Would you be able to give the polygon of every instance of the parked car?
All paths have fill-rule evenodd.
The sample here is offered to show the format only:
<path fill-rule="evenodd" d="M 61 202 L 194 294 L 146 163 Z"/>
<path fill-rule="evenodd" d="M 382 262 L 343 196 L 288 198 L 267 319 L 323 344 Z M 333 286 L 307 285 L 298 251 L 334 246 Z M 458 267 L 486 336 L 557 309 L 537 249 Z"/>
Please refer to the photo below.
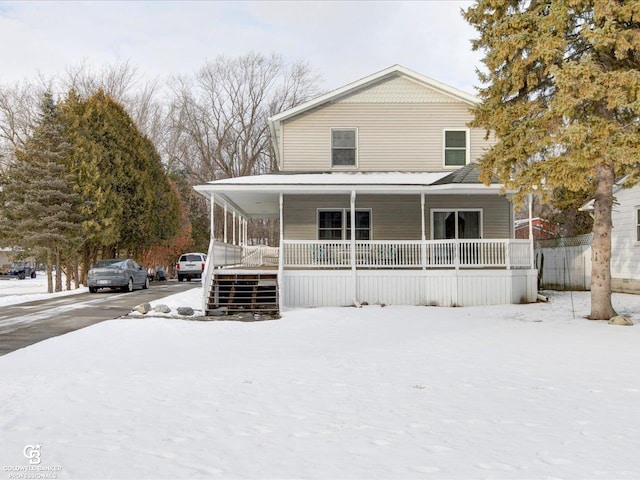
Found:
<path fill-rule="evenodd" d="M 149 288 L 149 279 L 147 275 L 147 271 L 142 267 L 133 259 L 105 259 L 100 261 L 89 270 L 87 284 L 91 293 L 95 293 L 101 288 L 119 289 L 129 292 L 138 287 L 145 289 Z"/>
<path fill-rule="evenodd" d="M 201 278 L 206 265 L 207 255 L 203 253 L 185 253 L 180 256 L 178 261 L 176 264 L 176 268 L 178 279 L 181 282 L 185 280 L 189 281 L 193 278 Z"/>
<path fill-rule="evenodd" d="M 36 266 L 34 262 L 21 260 L 12 262 L 8 272 L 9 276 L 20 279 L 31 278 L 36 278 Z"/>
<path fill-rule="evenodd" d="M 155 271 L 155 278 L 153 278 L 157 281 L 166 281 L 167 279 L 166 274 L 164 268 L 160 267 L 157 267 Z"/>

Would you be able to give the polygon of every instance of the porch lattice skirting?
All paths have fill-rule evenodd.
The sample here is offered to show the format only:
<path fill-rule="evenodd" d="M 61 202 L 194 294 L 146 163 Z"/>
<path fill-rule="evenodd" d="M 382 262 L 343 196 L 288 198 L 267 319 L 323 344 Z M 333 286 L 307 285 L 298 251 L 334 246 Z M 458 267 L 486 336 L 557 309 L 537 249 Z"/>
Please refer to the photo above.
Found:
<path fill-rule="evenodd" d="M 283 305 L 289 307 L 313 307 L 353 305 L 354 301 L 371 304 L 402 305 L 473 306 L 535 302 L 537 292 L 537 271 L 530 269 L 513 270 L 388 270 L 384 271 L 360 270 L 355 272 L 344 270 L 285 270 L 282 274 L 282 285 Z"/>

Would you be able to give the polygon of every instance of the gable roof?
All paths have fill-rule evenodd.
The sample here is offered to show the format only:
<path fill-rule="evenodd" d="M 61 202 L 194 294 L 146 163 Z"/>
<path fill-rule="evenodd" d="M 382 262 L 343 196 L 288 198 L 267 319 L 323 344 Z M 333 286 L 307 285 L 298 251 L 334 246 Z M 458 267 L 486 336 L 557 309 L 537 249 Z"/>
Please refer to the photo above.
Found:
<path fill-rule="evenodd" d="M 480 102 L 475 96 L 418 73 L 399 65 L 395 65 L 388 68 L 341 87 L 290 109 L 270 117 L 269 122 L 277 123 L 327 103 L 334 102 L 341 98 L 354 94 L 354 93 L 386 79 L 399 76 L 403 76 L 450 97 L 468 104 L 472 106 Z"/>
<path fill-rule="evenodd" d="M 283 121 L 324 105 L 333 103 L 362 91 L 376 84 L 392 78 L 402 77 L 434 90 L 440 94 L 472 106 L 479 104 L 479 99 L 473 95 L 418 73 L 399 65 L 395 65 L 334 90 L 290 109 L 269 117 L 268 121 L 277 161 L 281 165 L 279 142 L 279 136 L 280 126 Z"/>

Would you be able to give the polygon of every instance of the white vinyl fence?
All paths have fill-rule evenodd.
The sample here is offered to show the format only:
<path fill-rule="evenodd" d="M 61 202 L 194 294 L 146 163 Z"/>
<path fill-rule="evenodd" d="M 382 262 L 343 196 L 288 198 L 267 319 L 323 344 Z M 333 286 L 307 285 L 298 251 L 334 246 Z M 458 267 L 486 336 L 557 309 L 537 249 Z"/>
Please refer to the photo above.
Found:
<path fill-rule="evenodd" d="M 539 272 L 540 288 L 556 290 L 589 290 L 591 281 L 591 249 L 592 233 L 575 237 L 543 240 L 536 241 L 535 248 L 535 261 Z"/>

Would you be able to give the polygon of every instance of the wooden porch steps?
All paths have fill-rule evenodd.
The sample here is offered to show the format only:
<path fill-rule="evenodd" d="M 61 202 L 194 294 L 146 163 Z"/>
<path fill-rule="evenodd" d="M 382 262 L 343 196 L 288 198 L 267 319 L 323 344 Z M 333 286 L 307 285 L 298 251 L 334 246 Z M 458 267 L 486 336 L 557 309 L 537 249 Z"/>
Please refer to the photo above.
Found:
<path fill-rule="evenodd" d="M 277 273 L 235 273 L 231 274 L 215 274 L 211 286 L 207 303 L 207 316 L 224 309 L 226 314 L 247 313 L 275 315 L 279 313 L 278 290 Z"/>

